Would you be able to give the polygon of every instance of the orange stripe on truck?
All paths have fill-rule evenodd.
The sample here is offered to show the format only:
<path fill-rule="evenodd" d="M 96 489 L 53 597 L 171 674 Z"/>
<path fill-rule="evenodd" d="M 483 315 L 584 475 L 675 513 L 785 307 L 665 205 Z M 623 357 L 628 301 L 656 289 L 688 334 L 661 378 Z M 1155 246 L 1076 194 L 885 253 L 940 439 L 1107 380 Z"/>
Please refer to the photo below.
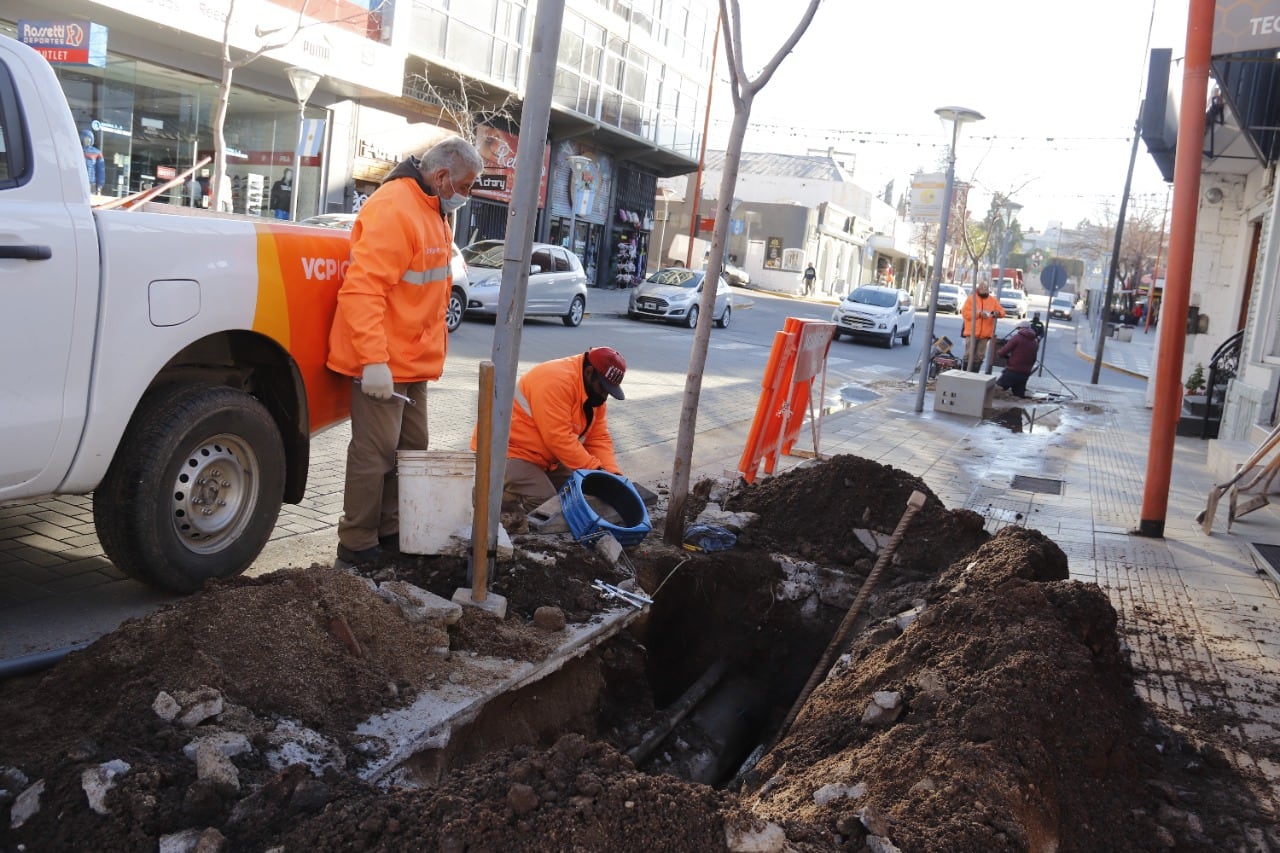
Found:
<path fill-rule="evenodd" d="M 348 417 L 350 402 L 350 380 L 327 369 L 328 337 L 336 309 L 336 297 L 349 261 L 349 233 L 343 230 L 325 230 L 263 223 L 256 225 L 259 272 L 258 299 L 253 328 L 274 339 L 288 350 L 297 364 L 307 390 L 310 417 L 309 427 L 313 433 Z"/>

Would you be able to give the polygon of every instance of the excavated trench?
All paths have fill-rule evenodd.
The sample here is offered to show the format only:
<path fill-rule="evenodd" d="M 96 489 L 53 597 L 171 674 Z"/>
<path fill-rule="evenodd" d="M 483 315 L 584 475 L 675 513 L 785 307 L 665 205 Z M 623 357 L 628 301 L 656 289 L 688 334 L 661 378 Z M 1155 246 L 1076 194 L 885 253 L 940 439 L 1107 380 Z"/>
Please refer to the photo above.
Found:
<path fill-rule="evenodd" d="M 1275 820 L 1244 779 L 1232 776 L 1219 716 L 1207 718 L 1198 744 L 1149 718 L 1136 698 L 1113 611 L 1102 589 L 1069 580 L 1065 554 L 1042 533 L 1010 525 L 991 538 L 976 513 L 946 509 L 915 476 L 855 457 L 840 457 L 713 498 L 727 511 L 758 514 L 731 551 L 692 553 L 647 540 L 627 552 L 640 585 L 654 601 L 643 613 L 602 598 L 593 581 L 626 581 L 596 552 L 554 537 L 528 537 L 493 583 L 509 605 L 505 620 L 469 608 L 454 622 L 416 621 L 381 595 L 404 583 L 448 597 L 466 582 L 464 559 L 399 559 L 360 577 L 321 566 L 226 582 L 122 628 L 41 675 L 7 681 L 0 715 L 0 849 L 157 849 L 195 833 L 230 849 L 380 850 L 655 849 L 863 849 L 863 842 L 912 850 L 1153 849 L 1241 849 Z M 776 735 L 916 489 L 928 498 L 860 615 L 849 647 L 784 738 Z M 775 742 L 738 786 L 724 787 L 759 745 Z M 370 720 L 389 723 L 373 736 Z"/>
<path fill-rule="evenodd" d="M 755 748 L 771 739 L 823 653 L 852 598 L 853 583 L 844 575 L 753 550 L 712 554 L 671 553 L 638 562 L 638 583 L 654 597 L 652 606 L 609 639 L 534 682 L 490 698 L 474 718 L 451 729 L 445 743 L 430 743 L 401 762 L 390 776 L 402 784 L 433 786 L 450 770 L 468 764 L 493 751 L 523 745 L 548 746 L 569 732 L 606 740 L 629 755 L 639 769 L 715 786 L 728 782 Z"/>

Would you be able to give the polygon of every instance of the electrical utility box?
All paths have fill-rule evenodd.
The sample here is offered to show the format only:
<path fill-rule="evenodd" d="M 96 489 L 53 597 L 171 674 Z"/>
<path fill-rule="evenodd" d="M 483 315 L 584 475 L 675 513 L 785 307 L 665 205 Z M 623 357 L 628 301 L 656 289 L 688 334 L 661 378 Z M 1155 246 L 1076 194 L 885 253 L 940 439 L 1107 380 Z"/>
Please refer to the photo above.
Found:
<path fill-rule="evenodd" d="M 992 408 L 996 376 L 953 369 L 942 373 L 938 376 L 935 384 L 934 411 L 979 418 L 983 417 L 986 410 Z"/>

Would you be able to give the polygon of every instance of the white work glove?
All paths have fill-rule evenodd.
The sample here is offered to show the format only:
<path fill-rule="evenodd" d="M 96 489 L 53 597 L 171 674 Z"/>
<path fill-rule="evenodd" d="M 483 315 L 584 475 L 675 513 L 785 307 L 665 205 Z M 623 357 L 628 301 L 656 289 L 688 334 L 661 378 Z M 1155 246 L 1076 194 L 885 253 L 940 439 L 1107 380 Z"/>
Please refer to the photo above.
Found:
<path fill-rule="evenodd" d="M 367 395 L 377 400 L 391 400 L 394 392 L 394 381 L 388 364 L 384 363 L 367 364 L 363 369 L 361 384 L 362 391 Z"/>

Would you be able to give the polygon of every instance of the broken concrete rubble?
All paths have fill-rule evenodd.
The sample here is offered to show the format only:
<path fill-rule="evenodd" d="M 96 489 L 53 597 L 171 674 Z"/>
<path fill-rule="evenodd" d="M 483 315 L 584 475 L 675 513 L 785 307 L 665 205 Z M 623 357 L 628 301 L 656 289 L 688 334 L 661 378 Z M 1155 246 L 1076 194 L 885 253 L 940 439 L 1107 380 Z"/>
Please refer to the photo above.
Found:
<path fill-rule="evenodd" d="M 210 784 L 222 795 L 230 796 L 240 792 L 239 771 L 229 757 L 213 745 L 206 743 L 197 747 L 195 758 L 198 779 Z"/>
<path fill-rule="evenodd" d="M 183 749 L 184 754 L 191 760 L 195 760 L 197 750 L 202 747 L 212 748 L 231 758 L 251 752 L 253 747 L 245 733 L 231 731 L 221 731 L 203 735 L 190 741 Z"/>
<path fill-rule="evenodd" d="M 99 815 L 107 815 L 109 811 L 105 804 L 106 795 L 115 785 L 116 778 L 124 774 L 130 769 L 130 765 L 125 761 L 116 759 L 85 770 L 81 776 L 81 785 L 86 795 L 90 808 Z"/>
<path fill-rule="evenodd" d="M 414 585 L 401 581 L 385 581 L 377 585 L 378 594 L 386 600 L 396 605 L 407 620 L 413 623 L 438 622 L 444 625 L 455 625 L 462 617 L 462 610 L 461 606 Z M 447 645 L 447 634 L 443 639 Z"/>
<path fill-rule="evenodd" d="M 45 780 L 41 779 L 28 787 L 17 796 L 10 809 L 10 827 L 16 829 L 22 827 L 28 820 L 40 811 L 40 801 L 46 786 Z"/>

